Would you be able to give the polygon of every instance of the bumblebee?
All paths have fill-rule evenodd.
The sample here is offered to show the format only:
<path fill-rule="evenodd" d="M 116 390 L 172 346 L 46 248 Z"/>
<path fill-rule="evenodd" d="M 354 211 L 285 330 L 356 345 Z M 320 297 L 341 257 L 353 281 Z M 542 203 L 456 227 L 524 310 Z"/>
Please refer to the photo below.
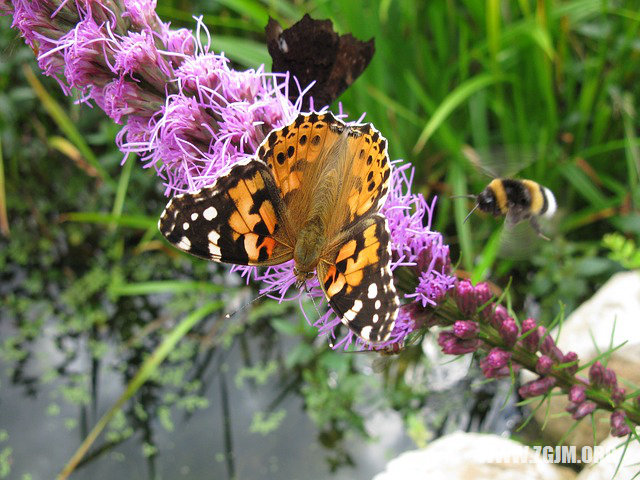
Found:
<path fill-rule="evenodd" d="M 507 223 L 513 226 L 521 221 L 528 220 L 532 227 L 541 238 L 549 240 L 542 232 L 537 221 L 537 217 L 552 217 L 558 207 L 553 193 L 547 188 L 531 180 L 525 180 L 502 178 L 496 178 L 490 182 L 484 190 L 475 198 L 477 203 L 465 218 L 465 222 L 475 210 L 479 209 L 496 217 L 505 216 Z"/>

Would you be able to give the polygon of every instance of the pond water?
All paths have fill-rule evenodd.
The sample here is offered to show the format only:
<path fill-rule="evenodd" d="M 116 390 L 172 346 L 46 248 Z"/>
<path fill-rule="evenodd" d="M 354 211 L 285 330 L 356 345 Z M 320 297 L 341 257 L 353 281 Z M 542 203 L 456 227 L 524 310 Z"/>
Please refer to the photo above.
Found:
<path fill-rule="evenodd" d="M 173 431 L 168 431 L 159 419 L 152 419 L 134 432 L 130 438 L 88 461 L 73 474 L 72 479 L 109 479 L 248 478 L 289 479 L 306 478 L 365 479 L 382 470 L 388 459 L 414 445 L 403 431 L 399 415 L 393 411 L 375 413 L 366 423 L 366 429 L 377 439 L 369 443 L 358 437 L 347 438 L 348 449 L 357 464 L 331 473 L 325 458 L 327 452 L 317 440 L 318 430 L 303 409 L 303 400 L 297 395 L 287 395 L 277 408 L 287 411 L 280 428 L 265 435 L 250 432 L 254 413 L 266 410 L 274 398 L 274 388 L 268 384 L 239 388 L 233 380 L 234 372 L 243 361 L 238 348 L 233 348 L 223 362 L 213 361 L 201 372 L 202 396 L 209 401 L 208 407 L 195 410 L 191 415 L 172 409 Z M 45 328 L 43 333 L 31 346 L 32 357 L 20 373 L 21 379 L 11 378 L 8 362 L 3 362 L 0 377 L 1 428 L 8 432 L 8 442 L 13 450 L 10 478 L 52 479 L 69 459 L 82 440 L 83 425 L 91 427 L 124 390 L 122 376 L 109 367 L 121 362 L 113 348 L 95 365 L 81 339 L 75 346 L 79 356 L 65 367 L 69 375 L 83 374 L 89 379 L 92 369 L 96 374 L 96 401 L 80 407 L 61 398 L 60 386 L 70 382 L 67 375 L 45 381 L 50 367 L 63 360 L 51 328 Z M 5 338 L 14 333 L 11 326 L 4 323 L 0 325 L 0 336 Z M 153 442 L 157 455 L 145 458 L 144 445 Z M 224 412 L 223 390 L 227 393 L 227 413 Z M 104 445 L 104 434 L 95 446 Z"/>

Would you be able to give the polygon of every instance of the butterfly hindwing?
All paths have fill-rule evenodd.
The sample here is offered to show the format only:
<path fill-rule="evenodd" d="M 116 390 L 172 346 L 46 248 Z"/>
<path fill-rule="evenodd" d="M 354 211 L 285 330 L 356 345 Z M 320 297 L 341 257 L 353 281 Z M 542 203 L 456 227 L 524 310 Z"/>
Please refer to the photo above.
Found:
<path fill-rule="evenodd" d="M 347 239 L 337 248 L 335 257 L 319 263 L 317 272 L 319 280 L 331 307 L 341 318 L 343 323 L 364 340 L 373 343 L 385 342 L 389 337 L 394 326 L 399 306 L 399 300 L 394 286 L 390 264 L 391 257 L 390 244 L 390 236 L 385 216 L 374 214 L 359 222 Z"/>
<path fill-rule="evenodd" d="M 292 248 L 284 243 L 278 234 L 281 228 L 282 204 L 268 168 L 262 161 L 252 160 L 234 165 L 228 173 L 218 178 L 214 184 L 195 192 L 176 195 L 168 204 L 159 221 L 159 229 L 166 238 L 179 249 L 196 256 L 215 261 L 243 265 L 273 265 L 282 263 L 292 258 Z"/>

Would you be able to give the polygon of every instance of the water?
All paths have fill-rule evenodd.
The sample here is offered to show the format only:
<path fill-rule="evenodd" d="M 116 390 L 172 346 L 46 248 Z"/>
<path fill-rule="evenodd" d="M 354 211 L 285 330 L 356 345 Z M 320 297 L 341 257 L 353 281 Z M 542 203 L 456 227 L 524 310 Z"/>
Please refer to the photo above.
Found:
<path fill-rule="evenodd" d="M 366 422 L 367 431 L 377 439 L 369 444 L 355 435 L 347 437 L 348 450 L 356 462 L 355 467 L 345 467 L 332 474 L 324 457 L 329 453 L 317 440 L 318 430 L 303 409 L 303 400 L 297 395 L 287 395 L 277 408 L 286 410 L 286 417 L 278 429 L 266 435 L 250 432 L 253 413 L 266 410 L 274 398 L 274 386 L 269 384 L 238 388 L 233 380 L 234 372 L 243 361 L 239 348 L 233 348 L 222 364 L 215 360 L 201 373 L 202 396 L 209 400 L 209 406 L 188 415 L 174 407 L 171 411 L 175 430 L 167 431 L 156 417 L 136 430 L 131 437 L 80 467 L 71 478 L 97 480 L 118 478 L 141 479 L 178 479 L 229 478 L 294 479 L 303 478 L 366 479 L 381 471 L 389 458 L 413 446 L 404 432 L 399 415 L 394 412 L 375 412 Z M 9 376 L 8 362 L 3 362 L 0 378 L 1 428 L 9 434 L 8 444 L 13 448 L 10 478 L 52 479 L 73 454 L 83 437 L 81 433 L 83 422 L 90 428 L 124 390 L 123 377 L 113 367 L 122 362 L 113 347 L 101 360 L 97 372 L 95 412 L 97 416 L 92 413 L 93 405 L 77 406 L 61 398 L 60 387 L 69 383 L 71 375 L 84 374 L 89 380 L 93 363 L 83 340 L 77 340 L 77 358 L 67 365 L 67 373 L 49 382 L 42 382 L 52 366 L 64 360 L 57 346 L 53 328 L 45 328 L 44 333 L 31 346 L 33 357 L 26 364 L 22 377 L 34 379 L 36 383 L 14 383 Z M 143 445 L 151 440 L 158 454 L 148 459 L 143 452 Z M 228 414 L 223 411 L 223 383 L 220 378 L 225 378 L 228 401 Z M 4 338 L 13 333 L 12 328 L 3 322 L 0 326 L 0 335 Z M 225 443 L 225 422 L 228 422 L 230 439 Z M 104 445 L 104 433 L 94 446 Z M 224 453 L 231 450 L 232 462 Z M 67 427 L 70 422 L 76 423 L 72 428 Z"/>

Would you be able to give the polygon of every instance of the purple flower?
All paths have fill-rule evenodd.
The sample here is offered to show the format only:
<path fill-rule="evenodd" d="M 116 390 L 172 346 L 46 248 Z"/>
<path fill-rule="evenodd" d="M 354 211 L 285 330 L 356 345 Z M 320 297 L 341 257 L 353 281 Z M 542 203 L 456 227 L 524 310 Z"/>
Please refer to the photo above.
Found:
<path fill-rule="evenodd" d="M 604 368 L 603 381 L 603 386 L 608 389 L 613 390 L 617 387 L 617 377 L 615 373 L 612 369 L 608 368 Z"/>
<path fill-rule="evenodd" d="M 626 422 L 626 413 L 621 410 L 615 410 L 611 415 L 610 421 L 611 427 L 611 435 L 615 437 L 621 437 L 629 435 L 631 433 L 631 429 Z"/>
<path fill-rule="evenodd" d="M 518 335 L 518 327 L 514 319 L 509 317 L 503 321 L 498 330 L 501 336 L 505 343 L 509 347 L 513 347 L 517 341 Z"/>
<path fill-rule="evenodd" d="M 537 352 L 539 343 L 539 337 L 537 331 L 537 326 L 535 320 L 531 318 L 528 318 L 523 321 L 521 329 L 521 333 L 523 337 L 522 342 L 525 347 L 529 352 L 533 353 Z"/>
<path fill-rule="evenodd" d="M 497 378 L 509 375 L 510 371 L 509 372 L 508 364 L 511 358 L 511 353 L 499 348 L 493 348 L 487 355 L 487 356 L 480 361 L 480 366 L 485 377 L 490 378 Z"/>
<path fill-rule="evenodd" d="M 460 321 L 456 321 L 453 326 L 453 332 L 458 338 L 466 340 L 471 339 L 476 339 L 479 328 L 477 323 L 472 321 Z"/>
<path fill-rule="evenodd" d="M 586 386 L 582 385 L 575 385 L 570 388 L 568 396 L 569 400 L 574 403 L 579 404 L 586 400 Z"/>
<path fill-rule="evenodd" d="M 565 355 L 560 363 L 566 364 L 573 363 L 573 365 L 567 366 L 565 368 L 566 373 L 570 375 L 575 375 L 578 369 L 578 357 L 577 353 L 571 351 Z"/>
<path fill-rule="evenodd" d="M 469 353 L 476 351 L 480 345 L 480 341 L 476 339 L 464 340 L 459 338 L 451 332 L 445 331 L 439 333 L 438 342 L 444 354 L 459 355 Z"/>
<path fill-rule="evenodd" d="M 625 401 L 626 393 L 625 389 L 616 385 L 612 390 L 611 397 L 612 401 L 613 399 L 614 404 L 618 405 Z"/>
<path fill-rule="evenodd" d="M 462 280 L 455 283 L 455 297 L 456 303 L 463 316 L 470 317 L 476 313 L 478 306 L 477 296 L 473 286 L 469 280 Z"/>
<path fill-rule="evenodd" d="M 554 387 L 556 383 L 556 379 L 553 377 L 540 377 L 542 378 L 525 383 L 518 391 L 521 397 L 526 398 L 534 397 L 542 395 L 546 393 Z"/>
<path fill-rule="evenodd" d="M 493 295 L 489 286 L 486 282 L 481 282 L 475 286 L 475 292 L 477 300 L 478 307 L 482 307 L 490 301 Z"/>
<path fill-rule="evenodd" d="M 589 369 L 589 380 L 592 386 L 596 387 L 600 387 L 604 385 L 604 374 L 605 370 L 600 361 L 596 361 Z"/>
<path fill-rule="evenodd" d="M 596 404 L 590 401 L 584 401 L 576 406 L 572 413 L 572 418 L 575 420 L 579 420 L 592 413 L 596 408 Z"/>
<path fill-rule="evenodd" d="M 554 362 L 551 358 L 545 355 L 541 355 L 538 359 L 535 369 L 537 373 L 543 376 L 548 374 L 551 372 Z"/>

